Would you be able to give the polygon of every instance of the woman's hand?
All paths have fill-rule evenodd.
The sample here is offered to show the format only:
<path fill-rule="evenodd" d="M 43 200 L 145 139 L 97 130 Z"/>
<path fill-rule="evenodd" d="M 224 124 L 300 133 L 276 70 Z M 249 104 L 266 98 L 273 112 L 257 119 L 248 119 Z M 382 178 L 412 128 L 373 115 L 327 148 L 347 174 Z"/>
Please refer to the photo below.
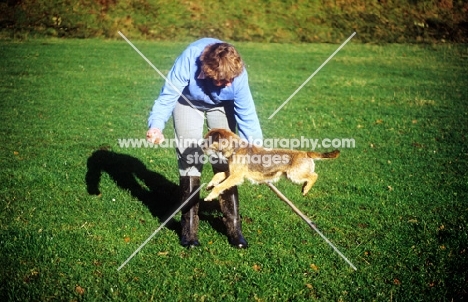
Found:
<path fill-rule="evenodd" d="M 158 144 L 162 143 L 165 139 L 160 129 L 156 128 L 150 128 L 147 132 L 146 137 L 147 141 L 148 141 L 154 144 Z"/>

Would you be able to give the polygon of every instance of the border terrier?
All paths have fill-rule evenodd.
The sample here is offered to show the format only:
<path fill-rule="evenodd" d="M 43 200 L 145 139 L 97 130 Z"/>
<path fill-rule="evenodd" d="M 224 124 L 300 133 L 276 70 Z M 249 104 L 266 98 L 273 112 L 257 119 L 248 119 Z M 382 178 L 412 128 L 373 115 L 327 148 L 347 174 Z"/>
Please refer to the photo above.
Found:
<path fill-rule="evenodd" d="M 239 185 L 246 179 L 256 184 L 269 182 L 273 183 L 279 180 L 283 175 L 294 183 L 303 184 L 302 193 L 305 196 L 309 191 L 316 181 L 318 176 L 315 172 L 315 166 L 314 159 L 325 159 L 338 158 L 340 151 L 338 150 L 324 153 L 294 150 L 284 149 L 268 149 L 248 143 L 232 132 L 224 129 L 212 129 L 205 136 L 201 147 L 206 154 L 211 155 L 221 155 L 228 160 L 229 171 L 217 173 L 207 185 L 207 190 L 211 190 L 210 194 L 203 200 L 210 201 L 216 198 L 224 191 L 234 186 Z"/>

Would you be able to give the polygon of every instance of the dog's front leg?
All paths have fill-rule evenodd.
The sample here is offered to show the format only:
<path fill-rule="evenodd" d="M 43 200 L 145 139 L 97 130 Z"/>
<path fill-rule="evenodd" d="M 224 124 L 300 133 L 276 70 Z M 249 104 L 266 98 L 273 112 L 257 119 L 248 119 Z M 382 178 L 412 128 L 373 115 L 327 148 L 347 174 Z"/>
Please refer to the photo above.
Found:
<path fill-rule="evenodd" d="M 206 190 L 210 190 L 212 189 L 224 180 L 226 179 L 227 175 L 227 173 L 225 172 L 218 172 L 220 173 L 216 173 L 208 184 L 206 188 Z"/>
<path fill-rule="evenodd" d="M 232 175 L 227 178 L 220 184 L 214 187 L 213 188 L 209 195 L 203 200 L 207 201 L 211 201 L 216 198 L 222 193 L 226 190 L 234 186 L 241 184 L 243 180 L 243 177 L 239 177 L 235 178 Z"/>

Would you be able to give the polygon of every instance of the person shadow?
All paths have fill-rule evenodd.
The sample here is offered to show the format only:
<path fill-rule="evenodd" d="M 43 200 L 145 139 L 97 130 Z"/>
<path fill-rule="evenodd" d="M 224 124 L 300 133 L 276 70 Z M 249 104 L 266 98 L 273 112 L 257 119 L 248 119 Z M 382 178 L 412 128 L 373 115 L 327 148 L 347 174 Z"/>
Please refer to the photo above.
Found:
<path fill-rule="evenodd" d="M 152 215 L 161 221 L 167 219 L 177 208 L 180 204 L 180 199 L 179 186 L 169 180 L 159 173 L 149 170 L 142 161 L 135 157 L 125 154 L 118 153 L 102 148 L 92 153 L 87 162 L 87 171 L 85 179 L 88 194 L 93 195 L 102 195 L 99 187 L 101 179 L 103 173 L 107 173 L 114 182 L 120 189 L 128 191 L 131 195 L 141 201 L 149 210 Z M 173 219 L 165 226 L 180 234 L 180 229 Z"/>
<path fill-rule="evenodd" d="M 85 179 L 88 194 L 97 196 L 101 195 L 99 184 L 103 173 L 107 173 L 117 186 L 122 190 L 126 190 L 134 197 L 141 201 L 149 210 L 153 217 L 157 217 L 161 222 L 165 221 L 181 204 L 181 193 L 178 184 L 172 182 L 162 175 L 154 171 L 149 170 L 142 161 L 135 157 L 125 154 L 118 153 L 111 151 L 106 148 L 102 148 L 92 153 L 87 162 L 87 171 Z M 217 232 L 227 234 L 221 217 L 219 217 L 220 209 L 218 203 L 214 202 L 207 203 L 201 202 L 199 212 L 200 220 L 206 220 Z M 177 233 L 180 240 L 181 236 L 181 230 L 180 223 L 177 223 L 173 217 L 166 225 L 167 228 Z"/>

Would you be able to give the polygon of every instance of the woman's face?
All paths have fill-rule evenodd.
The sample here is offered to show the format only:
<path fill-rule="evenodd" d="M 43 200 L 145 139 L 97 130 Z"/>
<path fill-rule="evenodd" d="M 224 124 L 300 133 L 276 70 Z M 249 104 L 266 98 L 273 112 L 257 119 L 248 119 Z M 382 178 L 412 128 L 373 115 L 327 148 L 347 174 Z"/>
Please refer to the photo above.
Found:
<path fill-rule="evenodd" d="M 218 87 L 224 86 L 229 87 L 231 86 L 232 82 L 232 80 L 213 80 L 214 85 Z"/>

